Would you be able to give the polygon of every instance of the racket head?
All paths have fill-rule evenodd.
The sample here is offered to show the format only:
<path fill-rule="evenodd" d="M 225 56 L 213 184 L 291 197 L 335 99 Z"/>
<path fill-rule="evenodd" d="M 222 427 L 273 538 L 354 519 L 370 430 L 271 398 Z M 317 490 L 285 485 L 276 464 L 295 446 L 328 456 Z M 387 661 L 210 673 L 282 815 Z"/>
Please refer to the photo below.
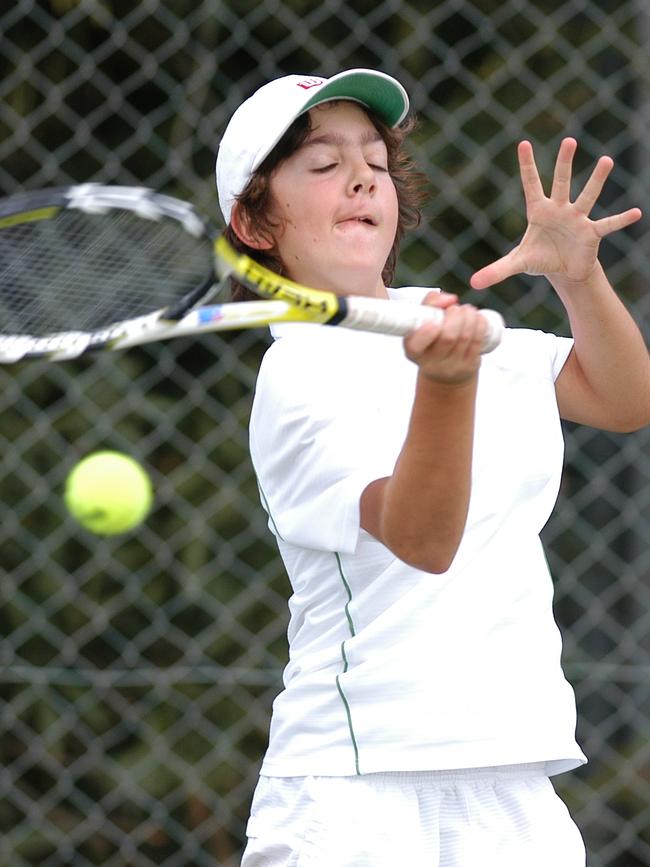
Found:
<path fill-rule="evenodd" d="M 81 345 L 99 349 L 122 333 L 121 323 L 154 315 L 162 319 L 178 319 L 195 306 L 216 294 L 212 252 L 217 230 L 187 202 L 145 188 L 86 184 L 23 193 L 0 200 L 0 359 L 14 348 L 20 357 L 59 354 L 67 343 L 73 356 Z"/>

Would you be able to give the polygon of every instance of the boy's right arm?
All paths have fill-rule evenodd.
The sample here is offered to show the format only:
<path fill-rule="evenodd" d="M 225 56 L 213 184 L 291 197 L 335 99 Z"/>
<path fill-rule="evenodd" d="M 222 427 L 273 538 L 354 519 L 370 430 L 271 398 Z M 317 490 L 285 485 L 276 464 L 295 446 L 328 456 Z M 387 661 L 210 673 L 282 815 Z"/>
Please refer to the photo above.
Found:
<path fill-rule="evenodd" d="M 442 573 L 450 567 L 463 535 L 469 507 L 476 393 L 481 355 L 480 351 L 485 325 L 477 310 L 469 306 L 457 307 L 456 297 L 436 294 L 427 297 L 425 303 L 448 309 L 443 325 L 425 325 L 405 340 L 405 353 L 419 368 L 415 396 L 406 438 L 391 476 L 372 481 L 363 492 L 360 503 L 362 527 L 385 545 L 401 560 L 427 572 Z"/>

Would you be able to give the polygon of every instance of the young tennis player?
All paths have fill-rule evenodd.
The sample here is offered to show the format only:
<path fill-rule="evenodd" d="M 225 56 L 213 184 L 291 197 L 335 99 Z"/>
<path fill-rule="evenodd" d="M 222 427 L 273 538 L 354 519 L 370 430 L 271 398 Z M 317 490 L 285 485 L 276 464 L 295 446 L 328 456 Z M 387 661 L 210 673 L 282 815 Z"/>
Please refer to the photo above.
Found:
<path fill-rule="evenodd" d="M 548 778 L 586 761 L 575 739 L 575 700 L 560 667 L 561 640 L 552 612 L 552 584 L 539 538 L 558 494 L 563 452 L 560 418 L 624 432 L 650 423 L 650 363 L 643 338 L 604 276 L 597 258 L 600 238 L 640 219 L 639 209 L 594 221 L 589 217 L 613 162 L 602 157 L 578 198 L 569 199 L 575 141 L 566 138 L 560 146 L 550 196 L 544 194 L 529 142 L 518 146 L 529 228 L 515 250 L 473 275 L 472 286 L 478 290 L 521 272 L 545 274 L 566 307 L 572 339 L 524 329 L 508 329 L 501 345 L 490 354 L 479 354 L 485 324 L 475 308 L 446 293 L 419 288 L 390 289 L 399 238 L 416 221 L 421 181 L 402 150 L 408 99 L 400 83 L 378 71 L 352 69 L 330 79 L 289 75 L 262 87 L 235 112 L 221 143 L 216 166 L 220 203 L 235 244 L 300 283 L 348 294 L 406 299 L 445 309 L 443 324 L 423 326 L 404 340 L 306 324 L 277 325 L 260 371 L 251 420 L 251 451 L 262 499 L 291 581 L 289 652 L 283 690 L 275 701 L 268 748 L 252 807 L 243 867 L 390 867 L 536 867 L 585 865 L 584 843 Z"/>

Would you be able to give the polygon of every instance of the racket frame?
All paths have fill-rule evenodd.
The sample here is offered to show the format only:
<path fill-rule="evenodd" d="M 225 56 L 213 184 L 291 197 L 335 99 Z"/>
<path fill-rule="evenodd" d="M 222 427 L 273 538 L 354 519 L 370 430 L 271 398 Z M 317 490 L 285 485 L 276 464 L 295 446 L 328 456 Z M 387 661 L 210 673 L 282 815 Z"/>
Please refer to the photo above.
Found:
<path fill-rule="evenodd" d="M 49 360 L 68 360 L 99 349 L 119 350 L 156 341 L 217 331 L 259 327 L 280 322 L 309 322 L 396 335 L 406 335 L 425 321 L 441 319 L 443 311 L 428 306 L 356 296 L 339 296 L 332 292 L 303 286 L 266 268 L 247 255 L 235 251 L 222 234 L 189 203 L 142 187 L 105 186 L 98 184 L 84 184 L 20 194 L 0 201 L 0 230 L 22 223 L 54 218 L 64 208 L 93 214 L 103 214 L 115 209 L 123 209 L 149 220 L 171 219 L 196 238 L 205 237 L 212 249 L 212 262 L 206 260 L 206 275 L 202 282 L 176 302 L 150 313 L 110 324 L 95 331 L 67 331 L 37 336 L 22 334 L 0 334 L 0 363 L 14 363 L 24 358 L 45 358 Z M 229 276 L 234 276 L 265 300 L 197 306 L 215 296 Z M 488 335 L 482 351 L 491 351 L 500 341 L 504 327 L 502 317 L 493 311 L 481 311 L 488 321 Z"/>

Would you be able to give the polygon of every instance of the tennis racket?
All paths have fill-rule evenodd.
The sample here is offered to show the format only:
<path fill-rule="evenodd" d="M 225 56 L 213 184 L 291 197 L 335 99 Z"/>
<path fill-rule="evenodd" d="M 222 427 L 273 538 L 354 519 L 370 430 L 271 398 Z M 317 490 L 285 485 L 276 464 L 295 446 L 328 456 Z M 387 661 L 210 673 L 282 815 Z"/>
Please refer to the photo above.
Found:
<path fill-rule="evenodd" d="M 312 322 L 396 335 L 408 334 L 426 320 L 442 317 L 442 311 L 420 305 L 353 296 L 340 297 L 331 292 L 306 287 L 286 279 L 233 250 L 219 231 L 187 202 L 143 188 L 86 184 L 24 193 L 0 200 L 0 363 L 12 363 L 28 358 L 71 359 L 93 350 L 116 350 L 180 336 L 264 326 L 277 322 Z M 211 304 L 231 274 L 265 300 Z M 492 351 L 500 341 L 504 326 L 500 314 L 483 310 L 489 328 L 482 351 Z"/>

